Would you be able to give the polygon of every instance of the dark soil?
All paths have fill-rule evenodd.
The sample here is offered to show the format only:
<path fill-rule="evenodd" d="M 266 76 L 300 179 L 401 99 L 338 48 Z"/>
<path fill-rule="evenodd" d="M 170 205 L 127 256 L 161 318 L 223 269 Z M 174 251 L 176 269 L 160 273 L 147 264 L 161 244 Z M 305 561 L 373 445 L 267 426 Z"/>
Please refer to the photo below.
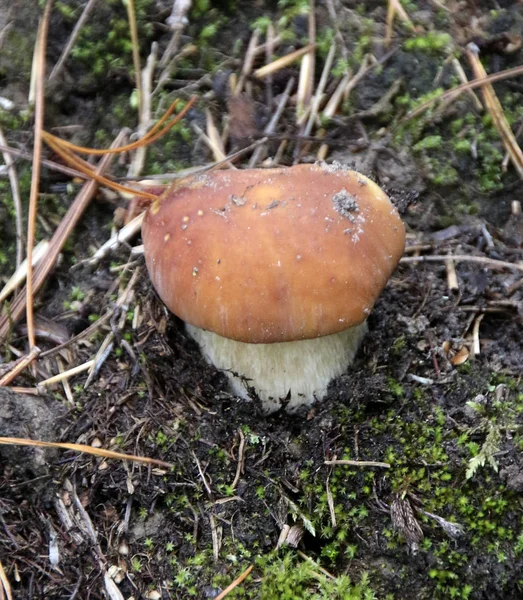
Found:
<path fill-rule="evenodd" d="M 88 209 L 35 304 L 48 337 L 37 340 L 44 353 L 13 385 L 30 388 L 48 377 L 92 359 L 110 333 L 112 346 L 95 377 L 84 388 L 86 373 L 71 378 L 69 391 L 58 385 L 39 396 L 0 392 L 0 435 L 86 444 L 170 462 L 172 469 L 62 451 L 0 446 L 0 560 L 15 599 L 132 598 L 214 598 L 252 564 L 255 569 L 227 598 L 517 599 L 523 597 L 523 471 L 522 218 L 511 208 L 523 190 L 515 168 L 501 169 L 504 150 L 491 120 L 465 93 L 440 112 L 434 107 L 412 121 L 406 116 L 430 91 L 458 84 L 450 59 L 455 55 L 471 77 L 464 49 L 469 40 L 477 43 L 489 74 L 522 64 L 523 9 L 520 2 L 405 2 L 404 6 L 420 31 L 414 33 L 396 17 L 390 57 L 361 80 L 324 131 L 331 149 L 327 159 L 354 166 L 385 187 L 402 214 L 408 229 L 407 260 L 399 266 L 369 317 L 369 332 L 353 366 L 331 385 L 327 398 L 302 415 L 262 415 L 257 399 L 243 400 L 229 394 L 226 378 L 206 363 L 178 320 L 163 307 L 148 279 L 142 258 L 123 245 L 92 265 L 86 261 L 110 237 L 114 210 L 127 204 L 104 192 Z M 228 109 L 225 83 L 230 72 L 240 74 L 253 20 L 267 16 L 296 38 L 277 47 L 278 57 L 301 45 L 308 31 L 303 2 L 239 3 L 194 3 L 181 45 L 195 44 L 166 84 L 159 115 L 176 94 L 201 96 L 185 122 L 150 149 L 143 177 L 213 160 L 188 124 L 205 127 L 205 109 L 209 107 L 221 132 Z M 83 144 L 108 145 L 124 122 L 136 126 L 136 115 L 128 101 L 134 87 L 129 49 L 111 38 L 101 59 L 100 31 L 122 31 L 125 9 L 110 1 L 95 15 L 48 99 L 47 128 L 73 126 L 58 133 Z M 335 2 L 336 24 L 329 18 L 329 3 L 317 3 L 318 42 L 331 31 L 339 46 L 336 54 L 355 74 L 366 51 L 383 60 L 387 2 Z M 2 128 L 11 145 L 25 150 L 31 139 L 30 118 L 24 115 L 28 75 L 21 58 L 17 73 L 7 59 L 0 59 L 1 94 L 16 102 L 12 112 L 0 111 Z M 238 131 L 258 137 L 276 105 L 266 108 L 267 86 L 253 80 L 243 108 L 230 114 L 233 138 L 226 151 L 250 144 Z M 65 176 L 44 170 L 38 236 L 48 236 L 75 195 Z M 274 156 L 283 137 L 290 140 L 281 164 L 292 164 L 295 151 L 303 162 L 314 162 L 319 142 L 299 142 L 294 106 L 288 106 L 264 156 Z M 144 63 L 152 40 L 165 50 L 171 35 L 164 23 L 172 7 L 160 1 L 137 3 Z M 7 279 L 14 269 L 14 220 L 8 180 L 0 177 L 1 275 Z M 54 65 L 81 10 L 77 2 L 56 3 L 47 57 Z M 507 79 L 494 87 L 514 131 L 523 123 L 521 79 Z M 13 54 L 20 39 L 34 40 L 34 24 L 22 18 L 28 6 L 20 0 L 2 44 Z M 27 352 L 23 322 L 4 341 L 0 376 L 12 366 L 13 348 Z M 298 77 L 298 66 L 276 73 L 270 85 L 275 104 L 290 76 Z M 386 462 L 391 468 L 324 464 L 333 459 Z M 18 160 L 22 190 L 27 198 L 29 167 Z M 450 254 L 478 258 L 449 263 L 432 257 Z M 316 83 L 327 51 L 318 43 Z M 449 49 L 427 31 L 451 35 Z M 289 527 L 296 540 L 277 544 Z M 333 74 L 326 89 L 332 93 L 339 79 Z M 125 159 L 112 172 L 125 175 Z M 458 287 L 449 286 L 453 266 Z M 79 334 L 63 348 L 56 345 Z"/>

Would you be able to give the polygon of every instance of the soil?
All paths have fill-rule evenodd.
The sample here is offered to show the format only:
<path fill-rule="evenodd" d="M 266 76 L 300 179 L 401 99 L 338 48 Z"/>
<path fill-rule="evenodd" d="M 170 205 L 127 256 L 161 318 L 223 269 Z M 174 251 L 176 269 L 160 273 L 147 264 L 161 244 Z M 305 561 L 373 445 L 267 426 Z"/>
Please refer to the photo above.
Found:
<path fill-rule="evenodd" d="M 466 93 L 438 111 L 437 105 L 412 120 L 408 114 L 429 92 L 458 84 L 451 60 L 457 58 L 472 78 L 464 47 L 475 41 L 488 74 L 522 64 L 523 9 L 520 2 L 404 2 L 416 32 L 396 18 L 391 46 L 384 45 L 387 2 L 317 2 L 317 84 L 331 39 L 337 40 L 336 67 L 326 86 L 331 95 L 345 69 L 356 73 L 368 51 L 383 63 L 361 79 L 324 131 L 331 150 L 326 159 L 356 167 L 385 187 L 400 211 L 408 229 L 407 252 L 368 319 L 369 331 L 353 365 L 330 386 L 326 399 L 301 414 L 264 416 L 255 397 L 245 401 L 229 393 L 226 377 L 206 363 L 178 320 L 163 307 L 148 278 L 142 257 L 125 244 L 95 262 L 88 261 L 111 234 L 127 201 L 103 191 L 90 205 L 36 301 L 42 356 L 12 384 L 32 390 L 44 379 L 94 358 L 105 339 L 111 343 L 94 378 L 82 373 L 35 396 L 0 390 L 0 435 L 85 444 L 167 461 L 172 468 L 95 457 L 85 453 L 0 445 L 0 562 L 14 599 L 215 598 L 249 566 L 255 567 L 227 598 L 517 599 L 523 597 L 523 472 L 522 217 L 513 203 L 522 197 L 523 183 L 511 164 L 502 169 L 504 150 L 491 118 Z M 266 109 L 267 93 L 277 103 L 290 77 L 300 77 L 296 64 L 276 73 L 268 85 L 249 77 L 242 107 L 227 101 L 226 83 L 231 73 L 240 74 L 253 23 L 268 18 L 287 34 L 274 54 L 283 55 L 307 41 L 308 19 L 304 2 L 194 2 L 180 40 L 186 53 L 154 102 L 160 116 L 176 93 L 186 100 L 195 92 L 200 98 L 181 125 L 150 149 L 143 176 L 209 163 L 213 158 L 190 126 L 205 128 L 207 108 L 222 132 L 226 116 L 234 133 L 225 150 L 232 152 L 258 138 L 276 106 Z M 107 2 L 93 15 L 47 99 L 46 128 L 81 144 L 108 145 L 124 123 L 136 127 L 136 113 L 129 100 L 134 88 L 129 47 L 119 43 L 127 13 L 119 3 Z M 0 59 L 1 94 L 16 103 L 11 111 L 2 110 L 0 123 L 10 145 L 26 151 L 31 145 L 31 119 L 26 102 L 29 76 L 26 58 L 35 39 L 35 13 L 21 0 L 13 12 L 0 2 L 0 38 L 6 50 Z M 79 188 L 61 173 L 43 170 L 37 237 L 49 237 Z M 299 141 L 293 98 L 262 158 L 275 155 L 282 139 L 289 141 L 280 164 L 315 161 L 320 140 Z M 164 52 L 172 35 L 165 23 L 173 6 L 159 0 L 137 2 L 143 64 L 154 40 Z M 0 177 L 0 277 L 7 279 L 14 270 L 14 221 L 8 178 Z M 47 60 L 53 68 L 81 11 L 80 2 L 55 2 Z M 523 121 L 523 89 L 517 77 L 494 85 L 503 109 L 515 132 Z M 3 340 L 0 376 L 14 365 L 14 350 L 28 351 L 23 321 Z M 16 162 L 25 203 L 31 168 L 19 158 Z M 381 464 L 341 465 L 324 462 L 343 459 Z M 128 157 L 113 168 L 113 176 L 125 175 Z M 466 258 L 450 262 L 442 258 L 449 254 Z"/>

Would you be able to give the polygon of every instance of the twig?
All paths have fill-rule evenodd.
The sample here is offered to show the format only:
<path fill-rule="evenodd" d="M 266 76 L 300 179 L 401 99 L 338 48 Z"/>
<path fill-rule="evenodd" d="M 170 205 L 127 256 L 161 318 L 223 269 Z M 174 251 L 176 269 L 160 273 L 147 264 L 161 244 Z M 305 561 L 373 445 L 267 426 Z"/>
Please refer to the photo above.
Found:
<path fill-rule="evenodd" d="M 92 11 L 97 1 L 98 0 L 88 0 L 83 11 L 75 25 L 72 32 L 60 57 L 52 71 L 49 77 L 50 82 L 59 75 L 79 35 L 81 30 L 85 23 L 89 15 Z"/>
<path fill-rule="evenodd" d="M 192 453 L 198 469 L 198 471 L 203 482 L 205 488 L 209 496 L 212 497 L 212 491 L 208 483 L 204 474 L 200 463 L 194 451 Z"/>
<path fill-rule="evenodd" d="M 41 388 L 47 387 L 67 379 L 77 374 L 88 370 L 95 365 L 96 361 L 95 359 L 90 359 L 92 360 L 87 361 L 82 364 L 62 372 L 56 375 L 42 381 L 38 383 L 38 387 Z"/>
<path fill-rule="evenodd" d="M 485 82 L 482 88 L 482 92 L 485 103 L 506 149 L 510 155 L 511 160 L 520 177 L 523 178 L 523 153 L 518 144 L 504 113 L 501 105 L 497 97 L 491 84 Z M 471 43 L 467 45 L 467 54 L 476 78 L 485 78 L 487 74 L 478 56 L 479 50 L 475 44 Z"/>
<path fill-rule="evenodd" d="M 469 83 L 465 72 L 458 58 L 454 57 L 451 62 L 456 73 L 461 83 Z M 473 101 L 475 106 L 477 110 L 482 111 L 483 107 L 482 103 L 472 89 L 466 90 Z M 451 98 L 448 99 L 451 100 Z"/>
<path fill-rule="evenodd" d="M 516 76 L 523 75 L 523 66 L 518 66 L 513 68 L 481 78 L 477 78 L 474 80 L 460 85 L 450 89 L 440 95 L 425 102 L 417 108 L 407 114 L 400 122 L 401 123 L 416 117 L 425 111 L 437 101 L 444 101 L 458 92 L 460 93 L 467 90 L 471 90 L 482 86 L 487 83 L 492 83 Z"/>
<path fill-rule="evenodd" d="M 34 147 L 28 219 L 27 240 L 27 265 L 26 304 L 26 315 L 29 345 L 31 349 L 36 346 L 34 330 L 33 301 L 33 275 L 32 256 L 35 243 L 36 220 L 40 177 L 42 144 L 42 133 L 44 121 L 45 101 L 44 95 L 45 91 L 45 73 L 46 51 L 48 27 L 52 2 L 48 0 L 40 23 L 35 50 L 35 95 Z"/>
<path fill-rule="evenodd" d="M 85 259 L 88 264 L 92 265 L 102 259 L 112 250 L 127 242 L 140 232 L 145 215 L 145 211 L 135 217 L 100 247 L 90 259 Z"/>
<path fill-rule="evenodd" d="M 329 465 L 345 465 L 361 467 L 373 467 L 390 468 L 391 465 L 388 463 L 372 461 L 345 460 L 339 459 L 341 460 L 336 460 L 324 461 L 324 464 Z"/>
<path fill-rule="evenodd" d="M 217 596 L 216 595 L 215 600 L 222 600 L 235 588 L 243 582 L 253 569 L 253 565 L 251 565 L 235 580 Z"/>
<path fill-rule="evenodd" d="M 23 256 L 24 252 L 23 247 L 23 216 L 22 203 L 20 193 L 20 188 L 17 173 L 10 152 L 2 151 L 4 161 L 7 168 L 11 189 L 13 202 L 15 210 L 16 244 L 16 266 L 19 267 L 23 260 Z M 2 129 L 0 127 L 0 143 L 3 147 L 7 147 L 7 142 L 4 136 Z"/>
<path fill-rule="evenodd" d="M 483 257 L 463 255 L 452 255 L 452 260 L 456 262 L 474 262 L 495 268 L 505 269 L 504 268 L 523 271 L 523 264 L 511 263 L 504 261 Z M 423 262 L 444 262 L 448 261 L 449 257 L 448 255 L 426 255 L 422 256 L 404 257 L 400 259 L 400 264 Z"/>
<path fill-rule="evenodd" d="M 215 516 L 212 513 L 209 517 L 211 529 L 211 534 L 213 549 L 213 557 L 215 562 L 219 561 L 220 540 Z"/>
<path fill-rule="evenodd" d="M 92 365 L 89 368 L 89 374 L 86 381 L 83 386 L 84 390 L 90 385 L 99 372 L 102 366 L 109 356 L 114 346 L 114 333 L 111 331 L 106 337 L 97 352 Z"/>
<path fill-rule="evenodd" d="M 33 346 L 30 350 L 29 354 L 25 356 L 21 359 L 12 370 L 5 374 L 0 380 L 0 387 L 6 386 L 10 384 L 22 371 L 38 357 L 41 351 L 37 346 Z"/>
<path fill-rule="evenodd" d="M 237 486 L 244 468 L 244 462 L 245 458 L 244 454 L 245 450 L 245 436 L 242 430 L 240 428 L 238 431 L 240 437 L 240 441 L 238 453 L 238 460 L 236 472 L 235 477 L 231 486 L 232 489 L 236 489 Z"/>

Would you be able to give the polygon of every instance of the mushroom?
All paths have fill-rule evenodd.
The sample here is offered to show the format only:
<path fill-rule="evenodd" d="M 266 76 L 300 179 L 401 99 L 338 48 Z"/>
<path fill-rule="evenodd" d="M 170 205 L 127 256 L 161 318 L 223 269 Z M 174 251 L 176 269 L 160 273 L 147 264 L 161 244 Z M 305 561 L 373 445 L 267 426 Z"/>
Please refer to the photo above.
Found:
<path fill-rule="evenodd" d="M 142 232 L 147 268 L 157 292 L 167 307 L 184 321 L 188 332 L 198 344 L 206 360 L 227 373 L 233 392 L 247 399 L 251 388 L 257 393 L 267 414 L 283 406 L 290 412 L 325 396 L 330 380 L 342 374 L 353 360 L 367 329 L 366 318 L 403 253 L 405 240 L 404 224 L 386 194 L 367 177 L 336 163 L 332 165 L 300 165 L 286 168 L 215 171 L 193 176 L 170 188 L 151 206 L 145 217 Z"/>

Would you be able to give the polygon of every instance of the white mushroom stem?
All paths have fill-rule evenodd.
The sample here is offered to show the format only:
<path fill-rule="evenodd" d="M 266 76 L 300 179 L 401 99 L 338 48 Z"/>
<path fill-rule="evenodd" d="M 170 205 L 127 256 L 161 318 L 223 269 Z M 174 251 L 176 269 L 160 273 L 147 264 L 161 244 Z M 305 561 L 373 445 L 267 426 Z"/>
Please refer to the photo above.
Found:
<path fill-rule="evenodd" d="M 268 414 L 277 410 L 285 403 L 287 412 L 295 411 L 302 406 L 308 407 L 325 396 L 329 383 L 336 377 L 341 376 L 353 361 L 360 344 L 367 330 L 365 323 L 336 334 L 313 339 L 269 344 L 253 344 L 234 341 L 208 331 L 186 324 L 187 331 L 199 345 L 203 355 L 209 363 L 224 371 L 228 377 L 234 394 L 248 399 L 248 389 L 252 387 L 261 401 L 264 412 Z"/>

